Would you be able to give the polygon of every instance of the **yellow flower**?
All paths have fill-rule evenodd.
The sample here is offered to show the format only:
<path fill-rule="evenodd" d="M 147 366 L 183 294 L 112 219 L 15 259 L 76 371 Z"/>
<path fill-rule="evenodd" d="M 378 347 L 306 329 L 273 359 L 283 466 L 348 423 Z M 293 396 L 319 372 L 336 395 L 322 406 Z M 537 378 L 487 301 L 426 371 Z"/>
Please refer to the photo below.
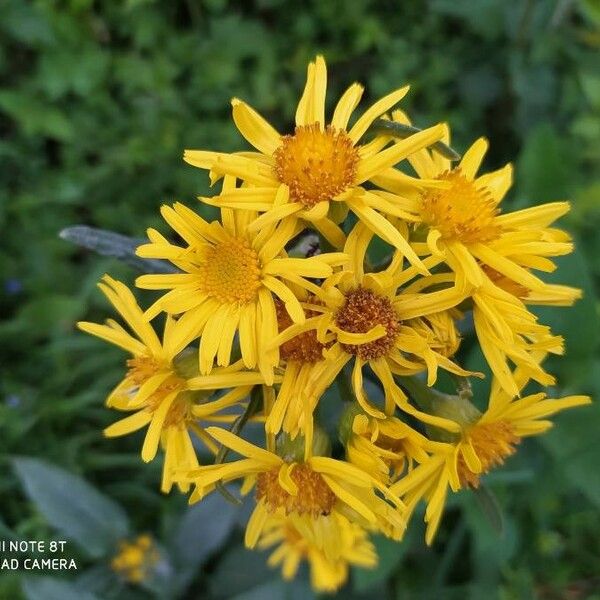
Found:
<path fill-rule="evenodd" d="M 204 202 L 224 207 L 258 210 L 265 213 L 250 225 L 251 231 L 280 219 L 299 218 L 309 222 L 335 247 L 342 248 L 346 238 L 329 211 L 331 202 L 343 202 L 342 212 L 348 208 L 380 237 L 402 250 L 413 264 L 422 265 L 406 241 L 381 213 L 396 213 L 392 203 L 368 194 L 361 186 L 414 152 L 439 140 L 444 128 L 438 125 L 399 141 L 381 135 L 369 143 L 359 143 L 373 121 L 397 104 L 408 91 L 408 86 L 396 90 L 375 103 L 348 129 L 348 122 L 363 93 L 363 87 L 356 83 L 350 86 L 338 102 L 329 125 L 325 119 L 325 102 L 327 74 L 324 58 L 319 56 L 309 65 L 306 86 L 296 112 L 296 127 L 293 134 L 282 136 L 253 109 L 238 99 L 232 100 L 234 121 L 242 135 L 259 151 L 231 154 L 187 149 L 183 158 L 193 166 L 210 170 L 212 183 L 228 173 L 244 181 L 249 186 L 225 191 L 217 198 L 202 198 Z M 406 181 L 418 186 L 422 183 L 406 177 Z M 284 202 L 277 201 L 283 194 Z"/>
<path fill-rule="evenodd" d="M 152 538 L 148 535 L 143 534 L 131 541 L 123 540 L 119 541 L 119 549 L 116 555 L 111 560 L 111 569 L 128 582 L 138 584 L 143 582 L 149 575 L 152 570 L 160 560 L 160 555 Z"/>
<path fill-rule="evenodd" d="M 536 317 L 527 310 L 525 304 L 570 305 L 581 295 L 578 289 L 545 283 L 530 270 L 552 271 L 556 268 L 550 258 L 571 252 L 573 247 L 568 234 L 549 226 L 569 210 L 569 202 L 555 202 L 504 214 L 500 213 L 500 204 L 512 181 L 512 165 L 477 177 L 477 172 L 489 145 L 484 138 L 479 138 L 466 153 L 455 169 L 444 156 L 422 149 L 408 158 L 419 176 L 428 181 L 437 179 L 441 187 L 429 187 L 421 194 L 406 189 L 403 176 L 391 169 L 376 181 L 390 192 L 400 193 L 403 189 L 405 197 L 401 204 L 409 219 L 426 238 L 426 242 L 413 242 L 413 248 L 421 256 L 430 252 L 432 261 L 425 261 L 431 268 L 444 261 L 456 274 L 458 286 L 472 286 L 473 312 L 476 331 L 483 351 L 494 374 L 509 393 L 516 395 L 516 385 L 512 378 L 508 361 L 518 367 L 527 368 L 532 378 L 544 385 L 551 385 L 554 381 L 531 356 L 539 350 L 562 354 L 562 339 L 552 335 L 549 329 L 537 323 Z M 401 111 L 395 111 L 393 117 L 396 122 L 407 123 L 408 119 Z M 445 132 L 444 141 L 449 141 L 449 133 Z"/>
<path fill-rule="evenodd" d="M 380 418 L 393 413 L 395 406 L 427 423 L 458 431 L 458 425 L 448 420 L 422 412 L 411 405 L 401 388 L 394 382 L 394 374 L 406 375 L 428 370 L 428 385 L 435 383 L 438 366 L 460 375 L 471 375 L 442 354 L 429 328 L 424 336 L 422 322 L 413 327 L 415 318 L 440 312 L 457 305 L 465 298 L 465 291 L 454 286 L 428 293 L 406 293 L 398 288 L 407 277 L 402 268 L 403 256 L 397 250 L 389 267 L 377 273 L 365 273 L 363 269 L 364 256 L 374 233 L 359 222 L 350 234 L 344 250 L 352 259 L 352 263 L 327 279 L 319 290 L 313 290 L 320 302 L 304 305 L 316 314 L 304 323 L 291 325 L 275 339 L 274 344 L 282 345 L 312 330 L 317 334 L 303 342 L 314 344 L 322 354 L 320 359 L 315 347 L 314 357 L 303 361 L 302 367 L 292 364 L 293 371 L 286 377 L 266 424 L 267 430 L 275 433 L 281 428 L 293 435 L 304 428 L 322 394 L 332 383 L 348 362 L 353 361 L 352 387 L 360 406 L 369 415 Z M 382 383 L 385 394 L 385 410 L 378 409 L 365 398 L 362 371 L 367 364 Z M 444 322 L 453 329 L 454 324 L 451 319 Z"/>
<path fill-rule="evenodd" d="M 422 337 L 428 339 L 428 345 L 431 349 L 448 358 L 454 356 L 460 347 L 461 339 L 460 335 L 456 327 L 455 323 L 463 318 L 463 314 L 456 308 L 426 315 L 409 321 L 414 330 L 418 332 Z"/>
<path fill-rule="evenodd" d="M 529 311 L 520 299 L 515 295 L 496 285 L 492 284 L 486 276 L 482 285 L 472 292 L 473 306 L 473 320 L 480 347 L 494 375 L 507 393 L 512 397 L 518 396 L 518 386 L 513 377 L 509 362 L 523 370 L 532 379 L 545 386 L 555 384 L 555 378 L 544 370 L 536 356 L 540 351 L 556 354 L 563 354 L 563 337 L 553 335 L 550 328 L 539 323 L 537 317 Z"/>
<path fill-rule="evenodd" d="M 260 537 L 254 545 L 261 550 L 277 546 L 268 559 L 268 564 L 273 567 L 281 565 L 283 579 L 289 580 L 295 577 L 301 561 L 306 560 L 310 566 L 310 575 L 312 587 L 318 592 L 334 592 L 348 579 L 348 566 L 357 566 L 363 568 L 374 568 L 377 563 L 377 554 L 364 529 L 341 514 L 335 513 L 313 517 L 307 515 L 274 513 L 268 516 L 263 526 Z"/>
<path fill-rule="evenodd" d="M 198 463 L 189 430 L 193 430 L 211 450 L 216 451 L 214 443 L 197 421 L 201 419 L 211 421 L 232 420 L 232 416 L 217 416 L 223 409 L 239 404 L 249 393 L 253 385 L 264 382 L 260 373 L 241 372 L 242 364 L 219 370 L 208 376 L 186 377 L 184 364 L 176 360 L 186 341 L 177 334 L 173 320 L 167 316 L 162 343 L 158 338 L 147 317 L 138 305 L 131 291 L 121 282 L 105 276 L 99 287 L 133 331 L 134 337 L 112 319 L 103 324 L 78 322 L 80 329 L 122 348 L 133 356 L 126 361 L 128 371 L 124 378 L 109 395 L 106 402 L 109 407 L 134 413 L 104 429 L 107 437 L 123 436 L 148 426 L 141 452 L 142 459 L 147 463 L 155 458 L 161 441 L 166 453 L 163 470 L 162 491 L 167 492 L 171 489 L 174 469 L 194 469 Z M 216 400 L 207 401 L 207 392 L 225 388 L 234 388 Z M 179 487 L 185 492 L 189 488 L 182 482 Z"/>
<path fill-rule="evenodd" d="M 426 181 L 438 180 L 438 187 L 430 186 L 424 191 L 416 192 L 406 187 L 403 173 L 391 169 L 375 178 L 375 182 L 388 192 L 372 192 L 385 198 L 389 192 L 403 196 L 398 205 L 407 215 L 408 220 L 425 228 L 426 249 L 441 262 L 445 262 L 457 275 L 459 285 L 470 284 L 476 287 L 481 286 L 485 279 L 486 269 L 491 269 L 535 295 L 544 295 L 552 291 L 544 282 L 531 273 L 530 268 L 549 272 L 556 267 L 549 258 L 570 253 L 573 248 L 570 237 L 564 232 L 549 226 L 569 210 L 569 202 L 553 202 L 504 214 L 500 210 L 500 203 L 512 184 L 512 168 L 510 164 L 496 171 L 476 176 L 488 147 L 487 139 L 480 138 L 467 150 L 458 166 L 454 168 L 449 160 L 438 153 L 422 149 L 408 157 L 417 174 Z M 408 124 L 408 118 L 400 111 L 394 111 L 393 120 Z M 418 254 L 425 244 L 419 243 L 413 246 Z M 449 133 L 446 129 L 442 140 L 449 143 Z"/>
<path fill-rule="evenodd" d="M 397 539 L 401 537 L 405 527 L 401 502 L 371 475 L 346 462 L 323 456 L 315 456 L 312 452 L 312 436 L 310 432 L 304 439 L 304 457 L 288 456 L 282 457 L 272 451 L 257 447 L 228 431 L 217 427 L 209 427 L 206 431 L 225 447 L 241 455 L 242 459 L 222 464 L 201 466 L 186 475 L 186 479 L 193 482 L 196 487 L 189 502 L 199 501 L 212 490 L 217 482 L 225 483 L 238 479 L 244 479 L 243 493 L 247 493 L 254 487 L 257 504 L 246 528 L 246 545 L 251 548 L 255 545 L 269 516 L 275 513 L 306 515 L 314 518 L 335 513 L 343 514 L 370 529 L 380 530 Z"/>
<path fill-rule="evenodd" d="M 385 485 L 391 484 L 408 471 L 412 470 L 414 464 L 424 462 L 428 457 L 427 453 L 436 448 L 436 444 L 396 417 L 390 416 L 383 419 L 376 419 L 360 412 L 352 418 L 351 431 L 346 443 L 346 453 L 348 461 L 364 471 L 373 474 L 379 481 Z"/>
<path fill-rule="evenodd" d="M 267 349 L 267 344 L 277 333 L 275 299 L 279 297 L 293 322 L 304 322 L 304 312 L 292 288 L 312 286 L 305 278 L 321 278 L 332 274 L 332 266 L 344 262 L 345 256 L 339 253 L 325 254 L 309 258 L 288 258 L 284 246 L 299 231 L 292 222 L 267 226 L 257 233 L 251 233 L 247 227 L 252 211 L 222 210 L 222 222 L 208 223 L 193 211 L 180 204 L 175 204 L 173 208 L 164 206 L 161 211 L 164 218 L 186 242 L 186 248 L 175 246 L 154 230 L 147 231 L 151 243 L 138 247 L 138 256 L 167 259 L 181 269 L 183 273 L 142 275 L 135 284 L 143 289 L 168 290 L 148 312 L 152 317 L 162 309 L 171 314 L 183 314 L 176 326 L 179 335 L 188 343 L 201 335 L 199 355 L 200 373 L 210 373 L 216 357 L 218 366 L 229 365 L 234 337 L 238 331 L 242 360 L 248 369 L 258 367 L 268 384 L 273 384 L 273 369 L 279 362 L 278 348 Z M 235 180 L 226 183 L 235 185 Z"/>
<path fill-rule="evenodd" d="M 516 451 L 516 447 L 524 437 L 539 435 L 551 428 L 553 424 L 548 418 L 562 410 L 591 403 L 591 399 L 586 396 L 570 396 L 559 399 L 548 399 L 545 393 L 534 394 L 511 402 L 512 397 L 494 380 L 487 410 L 482 414 L 471 405 L 469 411 L 471 418 L 463 419 L 461 433 L 453 443 L 437 443 L 435 452 L 403 478 L 391 486 L 392 490 L 404 499 L 411 514 L 420 499 L 425 499 L 427 503 L 425 518 L 427 523 L 426 540 L 429 545 L 432 541 L 442 516 L 448 490 L 457 491 L 461 489 L 478 487 L 480 477 L 503 463 L 505 459 Z M 529 379 L 524 370 L 516 369 L 514 376 L 520 391 Z"/>

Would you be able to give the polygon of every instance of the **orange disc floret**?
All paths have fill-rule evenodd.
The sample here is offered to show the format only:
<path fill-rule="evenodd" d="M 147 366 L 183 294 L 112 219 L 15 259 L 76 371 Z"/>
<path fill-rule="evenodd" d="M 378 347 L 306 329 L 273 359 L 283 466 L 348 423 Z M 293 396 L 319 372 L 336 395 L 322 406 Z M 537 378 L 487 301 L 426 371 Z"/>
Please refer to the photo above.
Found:
<path fill-rule="evenodd" d="M 515 446 L 522 440 L 514 432 L 513 428 L 506 420 L 487 423 L 477 424 L 468 429 L 465 435 L 465 441 L 471 444 L 481 463 L 481 473 L 475 473 L 469 469 L 462 455 L 458 455 L 457 469 L 460 482 L 462 487 L 478 488 L 481 475 L 487 473 L 493 468 L 504 463 L 505 459 L 516 452 Z"/>
<path fill-rule="evenodd" d="M 317 341 L 317 337 L 316 330 L 310 330 L 300 334 L 285 342 L 279 348 L 281 359 L 287 361 L 296 361 L 304 363 L 312 363 L 317 362 L 323 359 L 323 351 L 327 346 Z M 293 324 L 293 323 L 282 301 L 276 298 L 275 303 L 279 332 L 283 331 Z M 317 315 L 316 311 L 305 310 L 305 314 L 307 318 Z M 311 298 L 311 302 L 316 301 Z"/>
<path fill-rule="evenodd" d="M 328 126 L 322 130 L 318 122 L 314 124 L 296 127 L 294 135 L 282 136 L 280 145 L 274 153 L 275 163 L 275 173 L 279 181 L 286 184 L 289 188 L 292 201 L 300 202 L 309 208 L 322 201 L 329 201 L 341 193 L 353 183 L 356 173 L 359 157 L 358 152 L 346 132 Z"/>
<path fill-rule="evenodd" d="M 299 514 L 309 514 L 315 517 L 329 514 L 335 505 L 336 497 L 320 474 L 312 470 L 308 464 L 296 463 L 291 471 L 291 478 L 298 488 L 298 494 L 294 496 L 284 489 L 279 482 L 279 475 L 280 467 L 261 473 L 257 476 L 256 489 L 256 501 L 262 501 L 272 513 L 281 508 L 288 514 L 293 512 Z"/>
<path fill-rule="evenodd" d="M 387 332 L 384 336 L 374 341 L 362 344 L 342 344 L 343 349 L 349 353 L 355 355 L 364 360 L 375 359 L 387 355 L 393 347 L 400 328 L 400 320 L 389 299 L 364 288 L 360 287 L 346 294 L 346 299 L 344 304 L 335 316 L 336 325 L 342 330 L 352 333 L 366 333 L 378 325 L 382 325 Z"/>
<path fill-rule="evenodd" d="M 495 222 L 495 218 L 499 211 L 490 192 L 484 187 L 477 187 L 474 182 L 466 178 L 459 168 L 446 172 L 438 176 L 439 180 L 447 182 L 449 186 L 445 188 L 427 190 L 421 197 L 421 216 L 425 223 L 439 230 L 443 239 L 460 241 L 464 243 L 489 242 L 499 238 L 501 231 L 499 225 Z"/>

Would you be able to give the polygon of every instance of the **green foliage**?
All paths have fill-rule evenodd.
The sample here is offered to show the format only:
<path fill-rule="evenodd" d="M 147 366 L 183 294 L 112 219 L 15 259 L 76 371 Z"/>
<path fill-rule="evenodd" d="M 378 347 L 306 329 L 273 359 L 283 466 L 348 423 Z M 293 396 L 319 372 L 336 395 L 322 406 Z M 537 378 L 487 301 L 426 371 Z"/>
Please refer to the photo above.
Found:
<path fill-rule="evenodd" d="M 12 461 L 17 474 L 29 497 L 50 525 L 69 538 L 78 543 L 83 551 L 93 557 L 100 557 L 115 548 L 119 540 L 123 539 L 129 534 L 129 522 L 123 510 L 112 500 L 100 494 L 93 488 L 82 480 L 63 470 L 36 459 L 26 458 L 17 458 Z"/>
<path fill-rule="evenodd" d="M 180 160 L 183 148 L 243 149 L 230 117 L 229 98 L 240 95 L 283 130 L 289 129 L 309 58 L 323 51 L 331 73 L 330 102 L 354 79 L 367 84 L 367 102 L 408 81 L 413 89 L 403 104 L 420 127 L 445 119 L 453 125 L 453 147 L 462 152 L 475 137 L 486 134 L 492 145 L 486 168 L 516 161 L 516 188 L 506 203 L 512 208 L 571 197 L 574 211 L 563 222 L 575 236 L 579 251 L 562 261 L 554 280 L 584 287 L 585 296 L 574 309 L 548 308 L 538 314 L 567 339 L 567 356 L 552 364 L 563 391 L 598 393 L 598 286 L 600 278 L 600 174 L 597 169 L 600 128 L 600 80 L 597 69 L 600 9 L 597 1 L 444 0 L 393 2 L 317 0 L 291 5 L 283 0 L 119 1 L 64 0 L 60 2 L 6 0 L 0 3 L 0 268 L 2 275 L 0 338 L 0 462 L 0 538 L 49 539 L 57 528 L 76 539 L 85 528 L 100 527 L 99 520 L 58 522 L 51 504 L 40 503 L 40 492 L 59 503 L 61 490 L 47 476 L 49 468 L 21 457 L 16 463 L 24 489 L 7 462 L 7 456 L 42 457 L 81 477 L 108 497 L 100 505 L 114 507 L 110 526 L 120 533 L 125 527 L 116 502 L 129 516 L 132 531 L 150 531 L 161 541 L 185 597 L 248 598 L 309 598 L 305 577 L 287 587 L 265 563 L 265 555 L 242 550 L 236 510 L 220 501 L 205 516 L 176 494 L 164 498 L 156 491 L 161 466 L 140 464 L 138 437 L 106 442 L 100 433 L 112 417 L 101 404 L 120 376 L 121 354 L 75 332 L 75 320 L 105 318 L 107 309 L 94 284 L 105 270 L 130 282 L 135 272 L 107 258 L 98 258 L 59 239 L 58 231 L 80 223 L 140 238 L 148 226 L 160 226 L 159 205 L 177 199 L 195 207 L 195 196 L 209 192 L 207 176 Z M 396 555 L 385 546 L 380 570 L 357 573 L 340 597 L 424 598 L 431 597 L 563 597 L 572 591 L 593 599 L 600 552 L 597 481 L 599 410 L 594 406 L 557 418 L 557 428 L 539 442 L 525 443 L 507 466 L 487 478 L 506 519 L 504 537 L 498 538 L 470 494 L 454 497 L 435 545 L 427 552 L 417 523 Z M 28 598 L 83 597 L 83 589 L 107 599 L 105 559 L 95 559 L 109 542 L 87 543 L 81 549 L 87 577 L 72 581 L 27 577 L 23 589 Z M 167 597 L 164 578 L 143 591 L 113 586 L 113 597 Z M 0 598 L 18 598 L 22 592 L 19 574 L 0 574 Z M 98 501 L 97 493 L 80 483 L 74 487 Z M 371 258 L 375 264 L 386 254 L 382 246 Z"/>

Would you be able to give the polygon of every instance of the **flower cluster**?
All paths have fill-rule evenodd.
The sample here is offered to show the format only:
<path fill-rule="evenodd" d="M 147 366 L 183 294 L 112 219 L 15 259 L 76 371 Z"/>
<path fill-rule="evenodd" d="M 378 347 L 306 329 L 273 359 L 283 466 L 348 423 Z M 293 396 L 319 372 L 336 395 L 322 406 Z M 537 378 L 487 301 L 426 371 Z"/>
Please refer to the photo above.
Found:
<path fill-rule="evenodd" d="M 219 193 L 199 200 L 220 210 L 220 219 L 210 222 L 183 204 L 162 207 L 162 216 L 177 235 L 177 243 L 152 228 L 137 255 L 169 262 L 170 272 L 141 275 L 136 287 L 163 292 L 149 308 L 141 309 L 127 286 L 106 276 L 99 286 L 130 329 L 110 319 L 105 324 L 79 323 L 80 328 L 129 352 L 125 377 L 108 397 L 107 406 L 129 414 L 106 429 L 107 437 L 146 429 L 140 457 L 147 462 L 164 453 L 162 491 L 169 492 L 174 484 L 195 503 L 217 490 L 227 497 L 252 494 L 254 506 L 244 538 L 248 548 L 274 548 L 268 563 L 281 566 L 284 578 L 293 578 L 301 561 L 308 560 L 315 589 L 333 591 L 346 580 L 349 566 L 373 567 L 378 559 L 369 535 L 376 532 L 400 541 L 414 509 L 422 501 L 426 503 L 427 543 L 431 543 L 441 518 L 447 493 L 479 486 L 481 476 L 504 462 L 524 437 L 541 434 L 553 425 L 547 418 L 561 410 L 590 402 L 584 395 L 549 400 L 544 393 L 523 394 L 528 382 L 550 386 L 555 380 L 541 365 L 547 353 L 562 354 L 563 342 L 528 309 L 536 304 L 572 305 L 580 290 L 545 282 L 537 274 L 554 270 L 553 258 L 572 251 L 569 235 L 551 225 L 570 208 L 565 201 L 504 213 L 500 205 L 511 184 L 512 166 L 479 174 L 488 143 L 477 139 L 460 160 L 453 160 L 448 126 L 441 124 L 419 131 L 396 106 L 409 88 L 393 91 L 352 120 L 364 88 L 353 83 L 337 102 L 330 121 L 325 116 L 327 74 L 322 56 L 309 65 L 306 85 L 296 111 L 294 130 L 282 135 L 241 99 L 232 100 L 234 123 L 254 150 L 231 153 L 187 149 L 184 161 L 208 172 Z M 483 376 L 460 365 L 457 359 L 462 333 L 469 324 L 492 373 L 490 401 L 473 400 L 468 378 Z M 443 394 L 434 387 L 442 370 L 456 383 L 456 395 Z M 262 441 L 258 446 L 241 436 L 248 421 L 259 425 Z M 198 445 L 216 458 L 209 464 L 199 464 Z M 373 249 L 387 249 L 387 257 L 375 263 Z"/>

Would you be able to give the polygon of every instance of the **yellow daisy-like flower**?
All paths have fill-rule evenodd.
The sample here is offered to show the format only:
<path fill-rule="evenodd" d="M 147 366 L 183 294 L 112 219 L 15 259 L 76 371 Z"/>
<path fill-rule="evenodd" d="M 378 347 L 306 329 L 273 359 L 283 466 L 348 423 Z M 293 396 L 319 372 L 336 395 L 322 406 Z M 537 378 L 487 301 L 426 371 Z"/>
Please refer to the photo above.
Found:
<path fill-rule="evenodd" d="M 463 314 L 456 308 L 426 315 L 409 321 L 410 324 L 420 335 L 428 340 L 428 346 L 433 350 L 445 357 L 450 358 L 456 354 L 460 346 L 461 338 L 455 323 L 463 318 Z"/>
<path fill-rule="evenodd" d="M 405 527 L 401 502 L 371 475 L 346 462 L 323 456 L 315 456 L 312 452 L 312 434 L 305 435 L 304 456 L 300 461 L 295 457 L 282 457 L 272 451 L 258 447 L 226 430 L 216 427 L 209 427 L 206 431 L 225 447 L 241 455 L 242 459 L 222 464 L 202 466 L 188 473 L 186 479 L 193 482 L 196 487 L 189 502 L 201 500 L 219 482 L 225 483 L 238 479 L 244 479 L 243 493 L 247 492 L 254 487 L 257 504 L 248 523 L 246 531 L 246 545 L 251 548 L 255 545 L 270 515 L 276 513 L 306 515 L 314 518 L 335 513 L 343 514 L 369 528 L 385 531 L 399 539 Z"/>
<path fill-rule="evenodd" d="M 366 472 L 373 474 L 383 485 L 390 485 L 408 471 L 412 470 L 414 464 L 424 462 L 428 457 L 427 453 L 432 451 L 436 448 L 436 444 L 396 417 L 390 416 L 383 419 L 377 419 L 360 412 L 352 418 L 351 431 L 346 442 L 346 454 L 348 461 Z"/>
<path fill-rule="evenodd" d="M 350 86 L 338 102 L 330 123 L 325 121 L 325 104 L 327 73 L 324 59 L 320 55 L 309 65 L 306 86 L 296 112 L 296 127 L 293 134 L 282 136 L 253 109 L 240 100 L 233 99 L 233 119 L 240 132 L 257 151 L 232 154 L 186 149 L 184 159 L 193 166 L 210 170 L 212 183 L 228 173 L 244 181 L 249 186 L 225 191 L 217 198 L 202 198 L 205 202 L 224 207 L 258 210 L 265 213 L 250 225 L 251 231 L 280 219 L 299 218 L 309 222 L 335 247 L 342 248 L 345 236 L 330 214 L 330 203 L 342 203 L 378 235 L 404 252 L 409 260 L 422 268 L 421 262 L 406 241 L 381 213 L 394 212 L 393 203 L 368 194 L 361 186 L 418 150 L 438 141 L 445 129 L 439 125 L 425 130 L 400 141 L 382 135 L 367 143 L 361 143 L 361 139 L 374 121 L 399 102 L 408 91 L 408 86 L 394 91 L 374 104 L 349 128 L 349 120 L 363 93 L 363 87 L 356 83 Z M 406 177 L 405 181 L 421 187 L 423 182 Z M 282 203 L 277 201 L 282 195 L 286 198 Z"/>
<path fill-rule="evenodd" d="M 374 568 L 377 563 L 377 556 L 373 545 L 368 538 L 367 532 L 359 525 L 338 513 L 313 517 L 307 515 L 275 513 L 269 516 L 264 523 L 260 537 L 253 546 L 261 550 L 277 546 L 268 559 L 269 566 L 273 567 L 281 565 L 282 576 L 286 580 L 294 579 L 301 561 L 306 560 L 310 566 L 310 576 L 312 587 L 318 592 L 334 592 L 347 580 L 349 567 Z"/>
<path fill-rule="evenodd" d="M 519 395 L 518 386 L 509 367 L 509 361 L 521 369 L 532 379 L 543 385 L 553 385 L 556 379 L 544 370 L 536 356 L 540 351 L 556 354 L 563 354 L 563 338 L 552 334 L 550 328 L 539 323 L 537 317 L 531 313 L 517 296 L 492 283 L 485 273 L 483 284 L 472 293 L 473 305 L 473 321 L 481 349 L 494 375 L 506 391 L 513 397 Z"/>
<path fill-rule="evenodd" d="M 160 560 L 160 555 L 156 546 L 153 540 L 149 535 L 144 534 L 131 541 L 127 540 L 122 540 L 119 544 L 117 553 L 112 559 L 110 565 L 112 570 L 128 582 L 138 584 L 143 582 Z"/>
<path fill-rule="evenodd" d="M 133 336 L 111 318 L 104 324 L 78 322 L 80 329 L 128 351 L 132 356 L 126 362 L 128 373 L 109 395 L 106 402 L 109 407 L 133 413 L 105 429 L 104 434 L 109 437 L 126 435 L 148 426 L 141 452 L 142 459 L 147 463 L 155 458 L 161 441 L 165 451 L 162 490 L 168 492 L 173 484 L 173 474 L 176 469 L 193 469 L 199 465 L 189 432 L 193 430 L 209 448 L 215 450 L 212 440 L 198 423 L 198 419 L 229 422 L 233 416 L 218 416 L 220 411 L 240 403 L 249 393 L 253 385 L 265 381 L 259 373 L 241 372 L 242 364 L 219 370 L 208 376 L 187 377 L 187 366 L 176 361 L 185 344 L 185 339 L 178 335 L 172 318 L 167 317 L 162 343 L 158 338 L 147 317 L 139 306 L 130 290 L 121 282 L 105 276 L 99 287 L 133 331 Z M 234 388 L 216 400 L 206 402 L 207 392 L 225 388 Z M 178 486 L 185 492 L 188 488 L 184 482 Z"/>
<path fill-rule="evenodd" d="M 570 305 L 581 293 L 573 288 L 545 283 L 530 270 L 552 271 L 556 267 L 549 258 L 571 253 L 573 246 L 567 233 L 549 226 L 569 210 L 569 202 L 554 202 L 501 215 L 500 205 L 512 182 L 512 166 L 508 165 L 494 172 L 476 176 L 488 146 L 487 140 L 480 138 L 472 145 L 455 169 L 445 157 L 424 149 L 410 156 L 409 160 L 419 176 L 427 180 L 437 179 L 444 186 L 418 193 L 406 188 L 403 175 L 391 169 L 377 179 L 377 183 L 391 192 L 405 195 L 399 206 L 408 214 L 408 218 L 426 238 L 426 242 L 413 243 L 413 247 L 419 255 L 431 254 L 432 261 L 426 263 L 432 267 L 437 263 L 445 263 L 456 273 L 458 286 L 471 286 L 475 327 L 482 349 L 493 372 L 508 392 L 516 396 L 516 386 L 508 363 L 528 369 L 531 377 L 544 385 L 551 385 L 554 380 L 531 356 L 539 350 L 562 354 L 562 339 L 552 335 L 549 329 L 537 323 L 536 317 L 527 310 L 525 304 Z M 408 117 L 399 111 L 394 111 L 393 120 L 408 124 Z M 445 132 L 443 140 L 449 143 L 449 132 Z"/>
<path fill-rule="evenodd" d="M 567 213 L 570 207 L 568 202 L 553 202 L 501 215 L 500 205 L 512 182 L 512 168 L 510 164 L 496 171 L 476 176 L 488 147 L 487 139 L 481 137 L 468 149 L 457 167 L 453 167 L 450 161 L 438 153 L 422 149 L 412 154 L 407 158 L 419 176 L 426 181 L 437 180 L 441 186 L 415 192 L 406 186 L 405 175 L 391 168 L 375 178 L 375 182 L 389 192 L 373 191 L 385 199 L 390 192 L 404 197 L 397 204 L 407 215 L 408 220 L 425 228 L 427 250 L 457 273 L 460 286 L 464 282 L 476 287 L 483 285 L 485 269 L 491 269 L 534 294 L 548 293 L 547 284 L 531 273 L 530 269 L 553 271 L 555 267 L 550 258 L 570 253 L 573 248 L 569 234 L 549 226 L 557 219 Z M 408 118 L 400 111 L 393 111 L 393 121 L 408 123 Z M 449 131 L 445 130 L 442 140 L 449 144 Z"/>
<path fill-rule="evenodd" d="M 322 278 L 332 274 L 332 265 L 343 263 L 347 258 L 341 253 L 323 254 L 309 258 L 288 258 L 284 247 L 298 231 L 293 222 L 267 226 L 257 233 L 251 233 L 247 226 L 253 212 L 222 209 L 222 222 L 208 223 L 193 211 L 180 204 L 175 204 L 173 208 L 164 206 L 161 211 L 164 218 L 187 244 L 184 248 L 172 244 L 154 230 L 148 230 L 150 243 L 139 247 L 137 253 L 141 257 L 167 259 L 183 271 L 182 273 L 142 275 L 135 284 L 143 289 L 168 290 L 148 312 L 151 316 L 163 310 L 171 314 L 182 314 L 176 326 L 178 333 L 187 343 L 200 336 L 199 360 L 201 374 L 210 373 L 215 361 L 221 366 L 229 365 L 234 337 L 238 332 L 242 359 L 248 369 L 258 367 L 270 386 L 273 382 L 273 368 L 279 364 L 278 347 L 267 348 L 268 343 L 278 334 L 275 299 L 280 299 L 293 322 L 302 323 L 306 316 L 292 288 L 315 286 L 305 278 Z M 236 185 L 233 179 L 226 184 Z"/>
<path fill-rule="evenodd" d="M 477 488 L 482 475 L 502 464 L 506 458 L 514 453 L 522 438 L 542 434 L 552 427 L 553 423 L 547 418 L 565 409 L 589 404 L 592 400 L 587 396 L 570 396 L 559 399 L 548 399 L 545 393 L 533 394 L 511 402 L 511 396 L 505 392 L 497 380 L 493 383 L 488 409 L 482 414 L 471 405 L 462 414 L 463 418 L 467 413 L 471 417 L 463 420 L 461 433 L 453 443 L 439 443 L 435 452 L 407 475 L 391 486 L 392 490 L 404 499 L 411 513 L 422 498 L 428 502 L 425 517 L 427 523 L 426 540 L 429 545 L 432 541 L 443 513 L 448 490 L 457 491 L 464 488 Z M 524 370 L 517 370 L 514 375 L 521 391 L 529 379 Z"/>
<path fill-rule="evenodd" d="M 397 251 L 387 269 L 374 273 L 365 273 L 363 266 L 366 249 L 374 233 L 359 222 L 350 234 L 344 250 L 352 259 L 352 263 L 325 281 L 316 293 L 320 303 L 304 305 L 318 315 L 307 319 L 305 323 L 292 325 L 277 337 L 274 344 L 281 345 L 313 330 L 317 334 L 304 342 L 318 344 L 323 358 L 310 362 L 305 360 L 303 368 L 297 370 L 298 377 L 281 390 L 266 423 L 267 430 L 275 433 L 281 428 L 293 435 L 304 428 L 322 394 L 332 383 L 348 362 L 353 362 L 352 381 L 353 392 L 366 414 L 379 418 L 392 414 L 395 406 L 425 422 L 458 432 L 458 425 L 448 420 L 422 412 L 409 403 L 405 394 L 394 380 L 394 375 L 408 375 L 427 370 L 429 386 L 435 382 L 438 366 L 460 375 L 473 374 L 462 369 L 443 354 L 430 346 L 431 335 L 422 336 L 422 322 L 416 328 L 411 325 L 411 320 L 448 309 L 459 304 L 465 297 L 465 291 L 454 286 L 428 293 L 406 293 L 397 291 L 407 276 L 402 270 L 403 256 Z M 382 383 L 385 394 L 385 409 L 381 410 L 368 402 L 364 394 L 362 370 L 367 364 Z"/>
<path fill-rule="evenodd" d="M 513 377 L 509 362 L 526 371 L 530 378 L 544 385 L 552 385 L 555 381 L 553 376 L 545 372 L 536 356 L 541 351 L 562 355 L 563 349 L 562 337 L 553 335 L 550 328 L 539 323 L 537 318 L 513 292 L 509 292 L 493 283 L 485 271 L 482 285 L 471 290 L 468 295 L 472 301 L 473 322 L 481 349 L 494 375 L 508 393 L 514 397 L 518 395 L 518 389 Z M 449 357 L 458 347 L 458 335 L 450 328 L 439 327 L 441 323 L 452 317 L 443 313 L 437 313 L 415 327 L 426 336 L 430 332 L 430 347 L 437 348 L 440 353 L 450 352 Z M 421 277 L 404 287 L 404 293 L 426 292 L 429 288 L 436 289 L 443 281 L 454 281 L 455 277 L 454 273 L 442 272 L 431 276 Z M 437 260 L 433 255 L 424 260 L 426 264 L 431 264 Z M 416 275 L 414 268 L 409 268 L 404 273 Z M 460 313 L 454 309 L 456 318 L 460 318 Z M 444 334 L 444 328 L 448 333 Z"/>

